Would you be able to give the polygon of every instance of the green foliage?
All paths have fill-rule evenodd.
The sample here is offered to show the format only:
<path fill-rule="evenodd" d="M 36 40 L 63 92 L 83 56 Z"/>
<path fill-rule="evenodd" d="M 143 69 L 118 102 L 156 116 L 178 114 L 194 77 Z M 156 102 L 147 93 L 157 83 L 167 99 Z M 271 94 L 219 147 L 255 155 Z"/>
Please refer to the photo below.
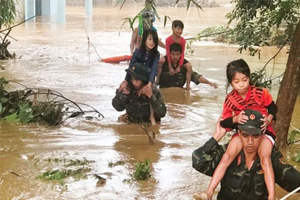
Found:
<path fill-rule="evenodd" d="M 75 169 L 76 170 L 70 169 L 66 169 L 58 170 L 48 171 L 37 177 L 38 179 L 49 180 L 55 180 L 59 181 L 63 186 L 64 182 L 64 179 L 70 177 L 74 178 L 75 180 L 86 179 L 87 177 L 87 172 L 91 171 L 91 169 L 82 167 L 83 168 Z"/>
<path fill-rule="evenodd" d="M 200 32 L 197 36 L 199 39 L 204 37 L 207 38 L 212 38 L 212 40 L 216 42 L 231 43 L 236 43 L 235 38 L 232 37 L 232 34 L 229 34 L 233 31 L 229 28 L 224 26 L 221 26 L 217 27 L 210 27 L 206 28 Z"/>
<path fill-rule="evenodd" d="M 296 130 L 292 130 L 294 131 L 290 132 L 288 140 L 289 145 L 290 144 L 294 144 L 296 141 L 296 136 L 300 136 L 300 132 Z"/>
<path fill-rule="evenodd" d="M 298 152 L 294 158 L 294 159 L 296 162 L 300 162 L 300 152 Z"/>
<path fill-rule="evenodd" d="M 112 167 L 120 165 L 124 165 L 125 163 L 125 161 L 118 161 L 116 162 L 112 163 L 114 162 L 109 162 L 108 165 L 110 167 Z"/>
<path fill-rule="evenodd" d="M 16 16 L 16 6 L 15 8 L 16 1 L 14 0 L 0 0 L 0 31 L 2 25 L 7 27 L 13 24 L 14 20 Z"/>
<path fill-rule="evenodd" d="M 298 137 L 299 139 L 300 133 L 298 130 L 294 130 L 290 132 L 289 135 L 288 140 L 288 144 L 296 144 L 296 143 L 300 141 L 295 139 Z M 293 158 L 293 160 L 297 161 L 295 162 L 300 162 L 300 150 Z"/>
<path fill-rule="evenodd" d="M 89 161 L 85 158 L 82 160 L 77 159 L 75 160 L 71 159 L 71 160 L 62 159 L 54 158 L 48 158 L 47 160 L 48 162 L 63 163 L 61 162 L 65 163 L 65 167 L 76 166 L 83 166 L 87 165 L 93 161 Z"/>
<path fill-rule="evenodd" d="M 128 18 L 124 18 L 124 20 L 121 26 L 121 29 L 128 21 L 130 29 L 133 31 L 134 29 L 133 27 L 136 20 L 141 13 L 145 10 L 152 10 L 153 12 L 153 13 L 158 20 L 160 20 L 160 16 L 157 11 L 155 1 L 153 0 L 145 0 L 145 7 L 137 14 L 132 18 L 126 17 Z M 202 7 L 194 0 L 187 0 L 187 11 L 191 5 L 192 4 L 194 4 L 199 12 L 199 10 L 202 10 Z M 117 0 L 115 6 L 121 4 L 120 6 L 120 10 L 121 10 L 127 0 Z M 164 16 L 164 26 L 165 28 L 168 19 L 170 20 L 172 19 L 168 16 Z M 175 6 L 179 1 L 180 0 L 175 0 Z"/>
<path fill-rule="evenodd" d="M 79 167 L 77 166 L 81 167 L 77 169 L 63 169 L 51 170 L 46 172 L 42 174 L 37 177 L 38 179 L 47 180 L 53 180 L 57 181 L 62 185 L 66 184 L 65 183 L 65 179 L 71 177 L 75 179 L 75 180 L 86 179 L 87 177 L 87 172 L 91 172 L 91 169 L 83 166 L 85 166 L 89 163 L 92 162 L 85 159 L 81 160 L 78 159 L 74 160 L 69 160 L 54 158 L 50 158 L 46 160 L 49 162 L 53 162 L 57 163 L 61 162 L 66 163 L 64 167 Z"/>
<path fill-rule="evenodd" d="M 150 161 L 147 159 L 143 162 L 139 162 L 136 164 L 136 168 L 134 174 L 133 173 L 133 178 L 137 180 L 144 180 L 148 179 L 151 175 L 150 165 Z"/>
<path fill-rule="evenodd" d="M 199 33 L 194 37 L 189 39 L 187 39 L 187 46 L 186 48 L 188 53 L 194 53 L 194 51 L 192 48 L 192 46 L 193 42 L 198 41 L 199 41 L 203 38 L 210 39 L 216 42 L 236 43 L 235 42 L 235 41 L 231 34 L 229 34 L 233 31 L 229 28 L 224 26 L 219 26 L 221 27 L 210 27 L 206 28 Z"/>
<path fill-rule="evenodd" d="M 74 166 L 84 166 L 91 162 L 92 161 L 88 161 L 85 157 L 84 160 L 80 160 L 78 159 L 74 160 L 70 160 L 68 164 L 64 166 L 67 166 L 65 167 Z"/>
<path fill-rule="evenodd" d="M 241 46 L 238 50 L 240 53 L 245 50 L 249 50 L 251 57 L 257 54 L 260 58 L 260 53 L 259 46 L 267 46 L 274 45 L 281 46 L 290 44 L 297 24 L 300 18 L 300 0 L 286 0 L 282 1 L 266 0 L 234 0 L 231 2 L 235 4 L 235 8 L 229 13 L 226 16 L 229 21 L 227 27 L 210 27 L 204 30 L 191 40 L 199 40 L 204 37 L 209 37 L 218 42 L 222 42 L 239 44 Z M 235 25 L 231 28 L 228 27 L 234 22 Z M 188 48 L 190 48 L 192 42 L 190 42 Z"/>
<path fill-rule="evenodd" d="M 63 110 L 64 105 L 63 103 L 51 102 L 39 102 L 35 105 L 33 105 L 32 109 L 32 113 L 34 116 L 33 122 L 45 122 L 49 125 L 57 125 L 62 121 L 63 115 L 62 108 Z"/>
<path fill-rule="evenodd" d="M 63 118 L 66 114 L 69 118 L 73 118 L 78 116 L 82 116 L 84 112 L 76 103 L 64 97 L 59 93 L 49 90 L 39 90 L 36 92 L 31 89 L 27 88 L 23 90 L 19 90 L 8 92 L 4 88 L 9 82 L 2 77 L 0 80 L 0 119 L 4 119 L 10 122 L 20 122 L 27 123 L 32 122 L 41 123 L 45 123 L 49 125 L 57 125 L 63 122 Z M 98 113 L 98 117 L 104 116 L 95 109 L 92 111 L 86 111 L 91 113 L 95 112 Z M 38 101 L 39 97 L 43 98 L 43 101 Z M 86 106 L 91 108 L 93 107 L 83 104 Z M 71 106 L 75 106 L 75 110 Z M 73 110 L 69 111 L 71 107 Z"/>
<path fill-rule="evenodd" d="M 64 105 L 63 103 L 49 102 L 38 102 L 35 104 L 31 101 L 26 99 L 27 95 L 24 90 L 21 90 L 9 92 L 5 91 L 0 83 L 0 93 L 2 92 L 4 94 L 0 100 L 1 107 L 0 112 L 0 118 L 4 118 L 6 120 L 10 122 L 21 122 L 25 123 L 34 122 L 43 122 L 49 125 L 58 125 L 61 121 L 63 116 L 62 109 Z"/>
<path fill-rule="evenodd" d="M 252 85 L 256 86 L 257 87 L 267 88 L 271 88 L 272 82 L 272 80 L 267 78 L 266 77 L 266 71 L 264 67 L 263 69 L 259 69 L 256 71 L 252 73 L 251 72 L 250 78 Z"/>
<path fill-rule="evenodd" d="M 249 1 L 233 0 L 232 2 L 236 5 L 233 11 L 227 14 L 226 16 L 229 20 L 230 25 L 234 20 L 236 23 L 232 33 L 240 45 L 240 52 L 247 49 L 251 52 L 251 55 L 254 55 L 257 51 L 257 46 L 268 46 L 270 42 L 276 38 L 278 39 L 278 44 L 288 44 L 290 43 L 300 16 L 300 0 L 292 0 L 276 1 L 272 0 L 268 1 L 264 0 L 257 0 Z M 273 32 L 277 33 L 276 37 L 271 38 Z"/>

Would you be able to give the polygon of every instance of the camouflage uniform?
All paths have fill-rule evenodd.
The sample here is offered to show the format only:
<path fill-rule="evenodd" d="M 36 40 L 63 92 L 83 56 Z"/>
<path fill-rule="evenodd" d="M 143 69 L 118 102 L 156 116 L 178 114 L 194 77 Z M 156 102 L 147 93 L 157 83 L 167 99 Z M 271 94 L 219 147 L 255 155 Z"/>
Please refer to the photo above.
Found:
<path fill-rule="evenodd" d="M 219 193 L 217 199 L 222 200 L 250 200 L 267 199 L 268 193 L 264 179 L 264 174 L 262 170 L 259 157 L 256 158 L 250 170 L 249 171 L 246 165 L 244 152 L 242 150 L 239 155 L 235 159 L 228 168 L 221 182 L 221 188 Z M 196 170 L 209 176 L 212 176 L 222 157 L 228 145 L 220 145 L 213 137 L 201 147 L 194 151 L 192 155 L 193 167 Z M 271 154 L 272 163 L 275 175 L 275 182 L 285 190 L 290 192 L 300 186 L 300 172 L 295 169 L 290 165 L 286 163 L 280 151 L 275 147 L 274 147 Z"/>
<path fill-rule="evenodd" d="M 158 89 L 155 87 L 152 88 L 153 94 L 150 99 L 144 95 L 138 96 L 137 94 L 137 90 L 131 87 L 131 91 L 129 95 L 126 95 L 120 92 L 116 91 L 116 96 L 113 98 L 112 103 L 113 107 L 118 111 L 122 111 L 125 109 L 128 116 L 128 121 L 131 122 L 137 123 L 146 122 L 150 122 L 150 102 L 151 104 L 154 112 L 154 116 L 156 121 L 160 121 L 161 118 L 165 116 L 166 112 L 166 107 L 164 103 L 163 99 Z"/>
<path fill-rule="evenodd" d="M 159 79 L 159 84 L 160 88 L 177 87 L 183 87 L 186 81 L 186 75 L 187 71 L 185 67 L 182 66 L 180 72 L 174 75 L 170 75 L 168 65 L 167 58 L 165 57 L 166 58 L 166 62 L 164 63 L 162 67 L 162 71 L 161 75 Z M 201 76 L 196 72 L 192 72 L 191 81 L 195 83 L 196 85 L 200 84 L 199 79 Z M 189 62 L 185 59 L 184 60 L 183 65 L 187 63 Z"/>

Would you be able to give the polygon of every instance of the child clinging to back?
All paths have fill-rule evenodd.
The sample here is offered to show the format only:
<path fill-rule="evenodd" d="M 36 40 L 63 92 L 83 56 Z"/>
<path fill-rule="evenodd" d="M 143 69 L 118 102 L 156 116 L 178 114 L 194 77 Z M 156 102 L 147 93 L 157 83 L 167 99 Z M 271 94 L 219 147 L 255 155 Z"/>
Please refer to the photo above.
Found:
<path fill-rule="evenodd" d="M 156 31 L 151 29 L 147 29 L 149 30 L 144 30 L 143 33 L 142 42 L 140 48 L 136 49 L 133 54 L 131 60 L 130 59 L 129 69 L 133 68 L 135 63 L 141 63 L 145 65 L 148 69 L 149 75 L 149 79 L 148 83 L 145 87 L 145 91 L 147 87 L 147 89 L 151 89 L 152 91 L 152 84 L 154 83 L 156 72 L 157 74 L 157 68 L 160 56 L 160 54 L 158 50 L 157 51 L 158 45 L 158 36 Z M 127 73 L 125 79 L 121 84 L 118 90 L 122 91 L 126 94 L 130 93 L 129 92 L 128 88 L 128 84 L 131 80 L 131 75 Z M 151 122 L 154 126 L 155 120 L 153 116 L 153 111 L 151 107 Z"/>
<path fill-rule="evenodd" d="M 179 20 L 174 20 L 172 23 L 172 31 L 173 31 L 172 35 L 167 38 L 166 40 L 166 44 L 167 58 L 169 65 L 169 73 L 172 75 L 176 73 L 180 72 L 180 67 L 185 67 L 187 71 L 186 76 L 186 89 L 189 90 L 190 88 L 190 84 L 192 72 L 192 67 L 190 63 L 188 63 L 183 66 L 186 40 L 182 37 L 181 38 L 182 31 L 183 33 L 184 26 L 183 22 Z M 178 43 L 182 46 L 182 50 L 178 68 L 174 70 L 172 66 L 171 67 L 170 49 L 170 45 L 174 43 Z M 162 71 L 162 65 L 165 61 L 165 57 L 162 57 L 159 62 L 158 68 L 157 79 L 157 83 L 159 82 L 159 78 Z"/>
<path fill-rule="evenodd" d="M 235 128 L 238 124 L 245 123 L 249 118 L 243 114 L 245 109 L 251 109 L 260 111 L 264 117 L 262 120 L 264 122 L 261 129 L 264 134 L 264 137 L 259 147 L 258 153 L 261 163 L 268 192 L 268 200 L 274 200 L 275 196 L 274 191 L 275 184 L 273 168 L 271 162 L 271 153 L 275 140 L 275 133 L 273 129 L 270 125 L 275 116 L 277 111 L 277 107 L 267 89 L 258 88 L 250 84 L 250 69 L 247 63 L 242 59 L 241 59 L 230 62 L 227 66 L 227 71 L 226 71 L 228 83 L 232 86 L 233 90 L 228 94 L 224 103 L 222 117 L 221 126 L 225 128 Z M 240 140 L 235 133 L 232 137 L 228 147 L 214 173 L 207 191 L 205 192 L 210 200 L 216 187 L 223 177 L 227 168 L 242 149 L 242 145 Z"/>

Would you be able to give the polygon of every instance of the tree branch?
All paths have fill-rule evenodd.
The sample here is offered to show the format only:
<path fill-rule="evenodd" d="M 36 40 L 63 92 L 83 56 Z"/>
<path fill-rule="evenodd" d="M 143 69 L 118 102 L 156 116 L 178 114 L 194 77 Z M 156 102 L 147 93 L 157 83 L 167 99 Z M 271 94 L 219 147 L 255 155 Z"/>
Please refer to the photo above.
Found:
<path fill-rule="evenodd" d="M 31 19 L 36 17 L 36 15 L 34 16 L 29 18 L 24 21 L 21 22 L 13 26 L 6 29 L 0 31 L 0 33 L 1 33 L 8 30 L 20 25 L 26 22 L 27 21 L 31 20 Z"/>

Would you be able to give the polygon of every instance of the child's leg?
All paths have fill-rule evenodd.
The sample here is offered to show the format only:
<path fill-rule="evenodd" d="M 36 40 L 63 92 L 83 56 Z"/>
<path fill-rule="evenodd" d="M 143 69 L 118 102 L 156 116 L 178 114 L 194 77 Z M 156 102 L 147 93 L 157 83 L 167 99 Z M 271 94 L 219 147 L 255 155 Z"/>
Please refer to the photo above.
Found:
<path fill-rule="evenodd" d="M 155 84 L 158 84 L 160 79 L 160 76 L 162 72 L 162 66 L 165 62 L 166 60 L 164 56 L 162 57 L 161 57 L 158 64 L 157 75 L 156 79 Z"/>
<path fill-rule="evenodd" d="M 268 192 L 268 200 L 274 200 L 275 198 L 275 192 L 274 188 L 275 186 L 275 182 L 274 173 L 271 160 L 271 153 L 273 146 L 273 141 L 272 143 L 268 137 L 271 137 L 266 135 L 265 135 L 263 140 L 262 141 L 258 150 L 258 152 L 260 159 L 262 168 L 264 172 L 264 177 Z"/>
<path fill-rule="evenodd" d="M 187 63 L 183 66 L 185 67 L 187 71 L 186 76 L 186 89 L 189 90 L 190 90 L 190 86 L 192 71 L 192 65 L 189 63 Z"/>
<path fill-rule="evenodd" d="M 210 184 L 206 193 L 207 193 L 208 199 L 211 199 L 213 193 L 219 182 L 221 181 L 225 174 L 226 170 L 238 154 L 242 149 L 242 144 L 240 140 L 239 136 L 235 135 L 231 140 L 226 151 L 223 155 L 221 160 L 214 172 L 214 173 L 210 182 Z"/>

